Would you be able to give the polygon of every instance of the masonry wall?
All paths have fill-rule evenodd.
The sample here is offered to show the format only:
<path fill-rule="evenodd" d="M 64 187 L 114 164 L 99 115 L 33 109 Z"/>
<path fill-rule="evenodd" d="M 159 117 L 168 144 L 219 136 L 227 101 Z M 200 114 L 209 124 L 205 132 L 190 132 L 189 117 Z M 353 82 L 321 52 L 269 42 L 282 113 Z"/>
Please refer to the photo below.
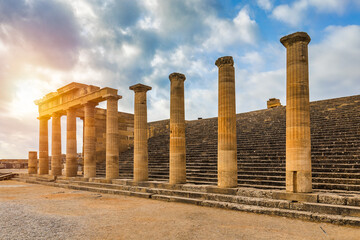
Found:
<path fill-rule="evenodd" d="M 118 112 L 119 132 L 119 154 L 127 150 L 133 146 L 134 119 L 134 115 L 129 113 Z M 106 109 L 96 109 L 95 119 L 96 119 L 95 123 L 96 131 L 96 159 L 97 163 L 106 161 Z"/>
<path fill-rule="evenodd" d="M 0 159 L 0 169 L 24 169 L 28 167 L 28 159 Z"/>

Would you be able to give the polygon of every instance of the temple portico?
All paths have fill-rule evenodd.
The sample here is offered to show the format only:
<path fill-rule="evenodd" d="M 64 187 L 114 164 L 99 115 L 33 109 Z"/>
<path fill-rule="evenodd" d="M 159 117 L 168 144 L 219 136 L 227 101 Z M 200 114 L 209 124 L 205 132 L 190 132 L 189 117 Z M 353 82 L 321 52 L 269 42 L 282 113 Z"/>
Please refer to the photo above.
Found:
<path fill-rule="evenodd" d="M 48 120 L 52 118 L 52 142 L 51 171 L 51 175 L 56 176 L 62 175 L 61 135 L 61 127 L 60 120 L 61 116 L 67 116 L 66 141 L 66 177 L 76 177 L 78 168 L 77 157 L 76 128 L 76 117 L 83 117 L 84 121 L 84 144 L 83 148 L 84 156 L 84 178 L 96 177 L 96 135 L 95 120 L 96 106 L 103 101 L 108 101 L 106 135 L 107 140 L 106 145 L 106 157 L 108 165 L 106 174 L 109 179 L 116 178 L 119 170 L 118 163 L 118 120 L 117 101 L 121 98 L 116 89 L 108 88 L 100 88 L 95 86 L 76 83 L 71 83 L 57 90 L 57 92 L 49 93 L 43 98 L 34 102 L 39 106 L 39 115 L 40 125 L 39 130 L 40 134 L 39 143 L 39 175 L 49 174 L 48 134 Z"/>

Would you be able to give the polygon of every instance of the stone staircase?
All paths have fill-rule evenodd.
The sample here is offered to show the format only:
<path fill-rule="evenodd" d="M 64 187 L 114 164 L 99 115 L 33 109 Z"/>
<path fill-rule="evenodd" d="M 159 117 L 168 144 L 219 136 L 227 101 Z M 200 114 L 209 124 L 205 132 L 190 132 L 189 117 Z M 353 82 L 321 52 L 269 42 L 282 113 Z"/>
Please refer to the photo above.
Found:
<path fill-rule="evenodd" d="M 312 163 L 313 188 L 319 190 L 334 191 L 360 191 L 360 95 L 312 102 L 310 103 L 311 119 Z M 265 189 L 285 189 L 285 107 L 281 107 L 237 114 L 237 135 L 238 181 L 239 187 L 249 187 Z M 217 118 L 186 121 L 187 183 L 216 185 L 217 181 Z M 149 150 L 149 180 L 167 181 L 169 176 L 169 131 L 165 128 L 170 122 L 162 121 L 161 126 L 164 130 L 162 134 L 150 138 L 148 142 Z M 120 179 L 131 179 L 133 175 L 133 148 L 120 155 Z M 97 176 L 105 176 L 105 163 L 97 165 Z"/>
<path fill-rule="evenodd" d="M 8 173 L 0 173 L 0 181 L 7 180 L 9 180 L 18 176 L 18 175 L 19 174 L 10 172 Z"/>
<path fill-rule="evenodd" d="M 192 204 L 208 207 L 214 207 L 240 211 L 294 218 L 310 221 L 317 221 L 343 225 L 360 226 L 360 194 L 333 194 L 319 192 L 310 194 L 290 194 L 280 190 L 268 190 L 244 187 L 225 189 L 217 188 L 216 186 L 187 184 L 179 185 L 171 185 L 167 183 L 153 181 L 136 183 L 130 180 L 117 179 L 110 181 L 103 178 L 95 178 L 85 179 L 81 177 L 68 178 L 64 177 L 57 177 L 46 175 L 37 175 L 21 174 L 15 180 L 23 182 L 41 184 L 49 186 L 66 188 L 71 189 L 96 192 L 102 194 L 112 194 L 148 198 L 159 200 Z"/>

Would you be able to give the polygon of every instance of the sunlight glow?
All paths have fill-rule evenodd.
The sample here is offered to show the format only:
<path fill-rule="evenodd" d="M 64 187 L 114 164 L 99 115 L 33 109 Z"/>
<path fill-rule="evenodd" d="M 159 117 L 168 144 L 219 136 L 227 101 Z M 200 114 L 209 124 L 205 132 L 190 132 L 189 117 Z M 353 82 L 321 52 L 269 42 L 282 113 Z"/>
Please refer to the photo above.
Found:
<path fill-rule="evenodd" d="M 4 53 L 8 52 L 8 48 L 0 39 L 0 52 L 6 52 Z"/>
<path fill-rule="evenodd" d="M 32 114 L 37 111 L 37 107 L 34 103 L 35 100 L 41 98 L 43 94 L 39 85 L 41 85 L 42 84 L 40 80 L 36 79 L 23 79 L 25 80 L 18 82 L 20 83 L 16 85 L 15 94 L 13 100 L 10 104 L 10 113 L 13 117 L 17 118 L 21 118 L 23 116 L 28 114 Z"/>

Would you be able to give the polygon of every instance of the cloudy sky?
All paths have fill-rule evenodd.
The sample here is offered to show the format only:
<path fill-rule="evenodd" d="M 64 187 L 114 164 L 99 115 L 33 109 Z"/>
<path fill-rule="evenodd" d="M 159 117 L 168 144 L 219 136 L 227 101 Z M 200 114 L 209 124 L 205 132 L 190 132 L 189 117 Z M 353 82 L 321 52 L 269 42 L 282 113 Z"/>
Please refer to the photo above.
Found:
<path fill-rule="evenodd" d="M 154 89 L 148 92 L 148 121 L 169 119 L 169 74 L 177 71 L 185 75 L 186 120 L 217 116 L 217 68 L 214 64 L 218 57 L 230 55 L 234 57 L 236 76 L 236 100 L 238 113 L 266 108 L 266 100 L 275 96 L 285 105 L 285 49 L 278 40 L 283 36 L 298 31 L 306 31 L 312 38 L 309 48 L 310 76 L 310 97 L 311 101 L 360 94 L 360 0 L 246 0 L 242 1 L 220 0 L 0 0 L 0 158 L 26 158 L 28 150 L 38 150 L 38 131 L 37 108 L 32 101 L 73 81 L 105 87 L 117 88 L 123 97 L 119 102 L 119 111 L 133 113 L 133 92 L 127 88 L 136 83 L 145 83 Z M 79 150 L 81 146 L 81 124 L 79 121 L 78 140 Z M 64 147 L 66 122 L 64 116 L 62 122 Z"/>

